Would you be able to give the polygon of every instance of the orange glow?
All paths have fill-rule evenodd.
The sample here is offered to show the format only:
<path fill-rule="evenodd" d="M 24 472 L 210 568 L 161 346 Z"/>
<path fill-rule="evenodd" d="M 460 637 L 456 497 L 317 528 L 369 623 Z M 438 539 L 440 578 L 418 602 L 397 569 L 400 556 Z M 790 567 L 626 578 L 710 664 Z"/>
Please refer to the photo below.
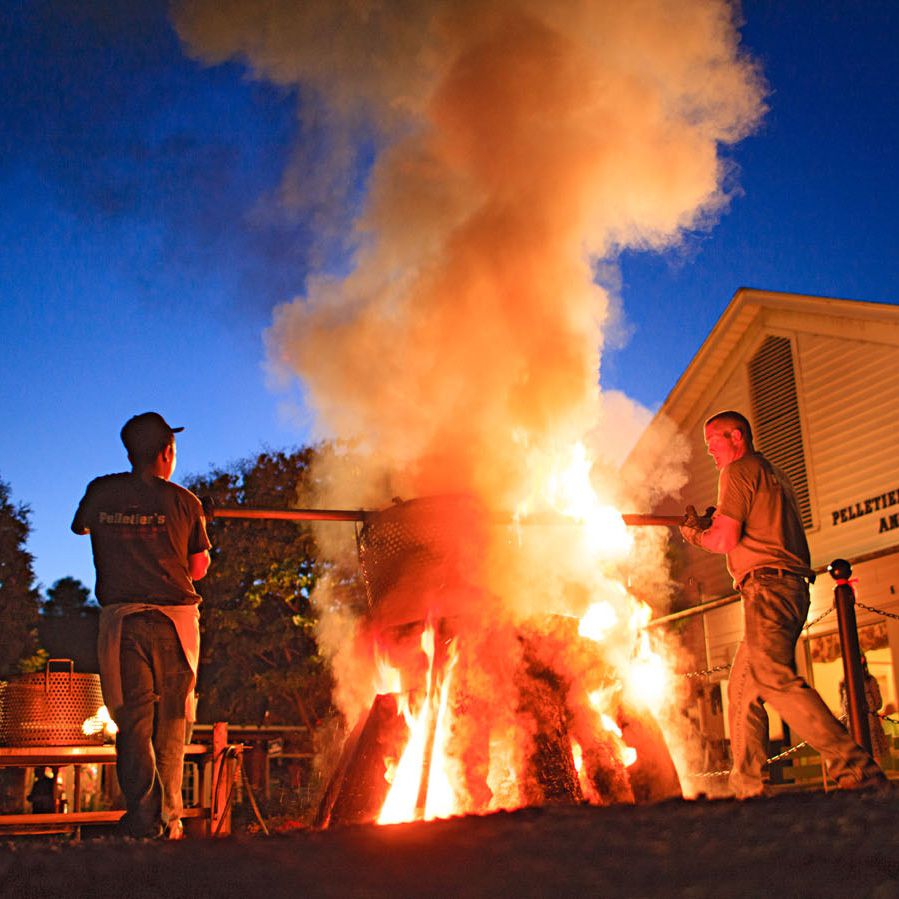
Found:
<path fill-rule="evenodd" d="M 580 636 L 586 637 L 598 643 L 603 642 L 618 624 L 618 616 L 614 608 L 609 602 L 601 601 L 591 605 L 579 622 L 578 632 Z"/>
<path fill-rule="evenodd" d="M 95 736 L 102 732 L 107 739 L 113 738 L 119 729 L 111 717 L 106 706 L 102 704 L 94 715 L 86 719 L 82 724 L 82 732 L 87 736 Z"/>
<path fill-rule="evenodd" d="M 375 657 L 376 677 L 374 687 L 374 695 L 389 694 L 402 694 L 402 673 L 400 669 L 393 666 L 388 662 L 386 654 L 380 646 L 376 646 L 374 653 Z"/>
<path fill-rule="evenodd" d="M 523 518 L 544 506 L 583 525 L 578 530 L 578 536 L 584 551 L 590 554 L 600 554 L 606 558 L 623 557 L 633 548 L 633 539 L 618 510 L 611 504 L 602 500 L 596 491 L 592 478 L 594 464 L 583 442 L 577 441 L 566 451 L 549 457 L 536 451 L 529 452 L 529 464 L 535 489 L 532 495 L 520 502 L 516 511 L 518 518 Z"/>
<path fill-rule="evenodd" d="M 570 745 L 572 774 L 577 773 L 578 797 L 595 804 L 627 800 L 630 788 L 623 770 L 637 762 L 637 749 L 627 744 L 620 725 L 636 708 L 654 716 L 670 701 L 672 678 L 667 665 L 651 644 L 646 626 L 653 611 L 624 585 L 621 564 L 634 545 L 619 512 L 599 497 L 591 482 L 593 466 L 584 444 L 555 455 L 526 449 L 535 489 L 517 508 L 517 516 L 539 526 L 519 531 L 519 546 L 527 544 L 532 558 L 543 559 L 561 585 L 548 616 L 542 607 L 535 622 L 525 616 L 511 625 L 529 636 L 505 641 L 498 637 L 496 657 L 491 643 L 457 629 L 465 618 L 441 618 L 440 631 L 429 616 L 414 651 L 410 653 L 408 631 L 391 653 L 375 646 L 375 693 L 393 695 L 406 731 L 384 763 L 388 792 L 375 820 L 382 825 L 517 808 L 541 798 L 545 786 L 534 773 L 546 748 L 539 743 L 540 730 L 551 715 L 554 675 L 578 684 L 562 701 L 568 703 L 563 746 Z M 488 705 L 471 704 L 472 684 L 482 693 L 473 694 L 478 701 L 503 696 L 503 704 L 486 712 Z M 446 643 L 446 621 L 458 636 Z M 557 527 L 562 515 L 574 526 Z M 516 671 L 523 672 L 524 682 L 519 686 Z M 523 661 L 515 659 L 515 651 L 524 651 Z"/>
<path fill-rule="evenodd" d="M 522 805 L 522 800 L 517 772 L 520 768 L 520 745 L 515 734 L 511 732 L 493 736 L 490 741 L 489 748 L 490 761 L 487 782 L 492 794 L 492 799 L 489 807 L 490 811 L 514 809 Z"/>
<path fill-rule="evenodd" d="M 425 697 L 416 713 L 411 712 L 406 695 L 398 696 L 398 706 L 409 728 L 409 739 L 396 766 L 388 762 L 385 776 L 391 785 L 377 820 L 378 824 L 392 824 L 419 819 L 430 820 L 434 818 L 451 816 L 457 812 L 455 795 L 448 772 L 449 762 L 446 746 L 449 734 L 448 704 L 455 660 L 454 647 L 450 646 L 445 671 L 435 671 L 435 634 L 430 622 L 422 633 L 421 646 L 428 660 L 428 667 Z"/>
<path fill-rule="evenodd" d="M 575 769 L 579 775 L 583 768 L 583 750 L 579 743 L 573 739 L 571 740 L 572 756 L 575 768 Z"/>
<path fill-rule="evenodd" d="M 651 647 L 648 632 L 640 631 L 637 648 L 632 661 L 625 672 L 624 683 L 624 690 L 629 699 L 636 704 L 648 709 L 659 709 L 671 694 L 673 686 L 673 674 L 667 661 Z"/>

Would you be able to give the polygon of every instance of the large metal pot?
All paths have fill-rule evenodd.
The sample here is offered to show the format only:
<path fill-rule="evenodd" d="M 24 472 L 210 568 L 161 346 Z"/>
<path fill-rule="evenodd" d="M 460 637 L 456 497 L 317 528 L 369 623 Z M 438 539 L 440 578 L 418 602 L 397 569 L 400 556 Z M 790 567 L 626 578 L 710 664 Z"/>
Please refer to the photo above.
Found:
<path fill-rule="evenodd" d="M 96 714 L 103 701 L 99 675 L 88 673 L 75 673 L 72 659 L 50 659 L 44 672 L 25 675 L 0 683 L 0 746 L 53 746 L 90 745 L 104 742 L 104 734 L 86 735 L 83 731 L 83 721 Z M 65 670 L 51 670 L 55 667 L 65 666 Z"/>
<path fill-rule="evenodd" d="M 462 599 L 479 593 L 480 572 L 483 565 L 489 519 L 485 510 L 475 498 L 467 495 L 450 495 L 420 498 L 396 504 L 382 511 L 366 513 L 366 522 L 358 535 L 359 560 L 370 608 L 376 621 L 384 626 L 465 613 L 467 603 Z M 482 607 L 482 598 L 478 594 L 477 607 Z"/>

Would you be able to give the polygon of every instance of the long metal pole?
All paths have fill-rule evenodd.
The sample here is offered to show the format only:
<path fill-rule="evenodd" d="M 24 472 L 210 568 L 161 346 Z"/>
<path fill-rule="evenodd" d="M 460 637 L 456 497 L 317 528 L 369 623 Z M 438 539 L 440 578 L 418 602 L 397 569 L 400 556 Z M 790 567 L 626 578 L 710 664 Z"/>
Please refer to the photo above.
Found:
<path fill-rule="evenodd" d="M 223 518 L 267 520 L 320 521 L 348 521 L 363 522 L 376 512 L 368 510 L 310 509 L 281 509 L 240 506 L 212 507 L 210 518 Z M 627 526 L 637 527 L 654 526 L 676 527 L 683 523 L 682 516 L 665 516 L 645 514 L 627 513 L 620 516 Z M 556 518 L 522 519 L 520 523 L 551 524 L 577 524 L 560 516 Z"/>
<path fill-rule="evenodd" d="M 327 520 L 334 521 L 365 521 L 370 513 L 362 510 L 307 509 L 282 509 L 232 506 L 234 507 L 213 507 L 210 518 L 222 518 L 270 520 L 317 521 Z"/>

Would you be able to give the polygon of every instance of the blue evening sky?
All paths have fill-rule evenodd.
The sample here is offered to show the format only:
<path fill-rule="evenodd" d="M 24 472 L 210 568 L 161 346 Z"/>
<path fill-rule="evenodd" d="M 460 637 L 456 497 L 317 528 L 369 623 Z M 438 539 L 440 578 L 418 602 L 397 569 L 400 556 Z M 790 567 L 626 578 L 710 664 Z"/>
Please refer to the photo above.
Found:
<path fill-rule="evenodd" d="M 0 304 L 2 421 L 0 476 L 32 511 L 31 551 L 42 587 L 68 574 L 94 586 L 89 544 L 67 528 L 88 479 L 127 467 L 117 430 L 131 414 L 155 408 L 186 430 L 180 437 L 178 479 L 272 448 L 299 446 L 308 438 L 303 416 L 291 412 L 297 399 L 267 385 L 262 336 L 274 304 L 302 293 L 315 237 L 309 224 L 265 201 L 276 188 L 296 140 L 316 140 L 300 131 L 298 94 L 251 80 L 237 63 L 206 69 L 184 56 L 160 0 L 124 4 L 108 0 L 6 0 L 0 19 Z M 742 43 L 761 61 L 771 90 L 768 115 L 759 131 L 732 150 L 741 191 L 713 231 L 690 236 L 683 249 L 661 255 L 628 252 L 623 259 L 621 295 L 630 335 L 625 345 L 604 357 L 602 382 L 655 409 L 669 392 L 739 286 L 899 303 L 899 63 L 899 4 L 893 0 L 746 0 Z"/>

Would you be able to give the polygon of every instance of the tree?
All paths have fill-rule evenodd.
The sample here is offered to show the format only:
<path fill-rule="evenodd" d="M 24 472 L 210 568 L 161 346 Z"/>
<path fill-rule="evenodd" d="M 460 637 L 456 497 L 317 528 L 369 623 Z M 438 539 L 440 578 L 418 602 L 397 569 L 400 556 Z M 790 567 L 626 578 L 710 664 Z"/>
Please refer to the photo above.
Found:
<path fill-rule="evenodd" d="M 58 580 L 47 591 L 47 597 L 42 606 L 38 629 L 41 644 L 51 658 L 61 658 L 72 659 L 76 670 L 83 672 L 99 672 L 99 663 L 97 655 L 97 640 L 99 628 L 99 606 L 91 602 L 89 589 L 79 580 L 68 576 Z"/>
<path fill-rule="evenodd" d="M 311 728 L 330 706 L 331 680 L 328 666 L 319 653 L 314 634 L 315 614 L 309 598 L 324 566 L 318 561 L 315 540 L 308 526 L 294 522 L 221 519 L 209 523 L 213 559 L 208 575 L 196 585 L 203 598 L 201 616 L 200 717 L 205 721 L 220 720 L 256 724 L 267 720 L 280 723 L 303 723 Z M 295 506 L 299 490 L 307 479 L 315 450 L 308 448 L 287 452 L 266 452 L 187 483 L 195 493 L 212 497 L 216 505 L 244 505 L 287 508 Z"/>
<path fill-rule="evenodd" d="M 42 606 L 41 613 L 48 618 L 82 618 L 96 613 L 98 607 L 90 602 L 90 590 L 80 580 L 67 576 L 58 580 L 47 591 L 47 597 Z"/>
<path fill-rule="evenodd" d="M 33 556 L 24 548 L 30 531 L 28 506 L 12 504 L 9 485 L 0 479 L 0 678 L 18 672 L 18 663 L 33 654 L 36 648 L 36 628 L 38 612 L 38 592 L 34 587 Z"/>

